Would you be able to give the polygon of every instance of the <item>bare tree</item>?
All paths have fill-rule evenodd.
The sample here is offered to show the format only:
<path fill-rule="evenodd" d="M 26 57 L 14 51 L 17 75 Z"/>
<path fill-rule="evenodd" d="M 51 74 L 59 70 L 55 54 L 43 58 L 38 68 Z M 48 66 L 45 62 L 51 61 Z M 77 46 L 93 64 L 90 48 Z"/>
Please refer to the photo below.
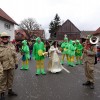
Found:
<path fill-rule="evenodd" d="M 28 19 L 25 19 L 22 21 L 21 22 L 19 25 L 19 29 L 23 29 L 27 35 L 29 37 L 27 38 L 37 37 L 33 34 L 30 33 L 34 30 L 39 30 L 40 29 L 40 25 L 37 23 L 35 19 L 31 18 L 26 18 Z"/>
<path fill-rule="evenodd" d="M 28 30 L 29 31 L 36 30 L 40 28 L 40 25 L 34 20 L 36 19 L 30 18 L 26 19 L 25 18 L 22 22 L 21 20 L 21 24 L 19 25 L 21 29 Z"/>

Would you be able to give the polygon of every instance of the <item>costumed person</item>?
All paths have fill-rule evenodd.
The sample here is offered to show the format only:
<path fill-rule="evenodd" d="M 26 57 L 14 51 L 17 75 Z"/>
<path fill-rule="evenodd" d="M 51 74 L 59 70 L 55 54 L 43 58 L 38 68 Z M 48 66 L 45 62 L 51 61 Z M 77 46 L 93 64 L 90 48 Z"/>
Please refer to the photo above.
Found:
<path fill-rule="evenodd" d="M 41 74 L 45 75 L 46 73 L 44 69 L 44 57 L 45 59 L 44 53 L 46 50 L 46 49 L 43 42 L 41 41 L 40 37 L 37 37 L 36 40 L 35 44 L 34 44 L 32 53 L 33 57 L 34 60 L 35 58 L 36 62 L 36 75 L 40 75 Z"/>
<path fill-rule="evenodd" d="M 65 34 L 64 41 L 61 45 L 62 53 L 61 65 L 62 64 L 63 66 L 64 63 L 64 59 L 66 55 L 66 61 L 68 61 L 68 39 L 66 35 Z"/>
<path fill-rule="evenodd" d="M 47 55 L 49 58 L 49 52 L 48 51 L 50 47 L 50 45 L 49 41 L 46 41 L 45 44 L 46 52 L 48 52 L 48 55 Z"/>
<path fill-rule="evenodd" d="M 60 59 L 58 53 L 61 53 L 60 49 L 59 51 L 57 47 L 57 42 L 55 41 L 51 46 L 49 50 L 49 52 L 50 58 L 49 56 L 50 60 L 49 58 L 48 71 L 49 71 L 53 73 L 61 72 L 62 68 L 62 65 L 60 63 Z"/>
<path fill-rule="evenodd" d="M 15 46 L 11 43 L 10 43 L 9 39 L 10 41 L 10 37 L 8 33 L 4 32 L 2 32 L 1 35 L 2 43 L 0 45 L 0 61 L 1 65 L 0 67 L 4 68 L 3 69 L 3 73 L 2 76 L 0 80 L 0 94 L 1 98 L 0 100 L 5 100 L 5 93 L 8 89 L 8 95 L 11 96 L 17 96 L 17 95 L 16 93 L 12 91 L 12 88 L 14 76 L 14 70 L 18 68 L 18 60 L 16 51 Z"/>
<path fill-rule="evenodd" d="M 68 65 L 74 67 L 75 66 L 74 62 L 75 54 L 76 46 L 75 48 L 74 43 L 71 39 L 69 42 L 68 49 Z"/>
<path fill-rule="evenodd" d="M 29 65 L 30 53 L 29 46 L 27 44 L 27 40 L 23 40 L 22 43 L 21 53 L 22 55 L 22 65 L 21 70 L 28 70 L 29 69 Z"/>
<path fill-rule="evenodd" d="M 3 73 L 3 68 L 0 60 L 0 86 L 2 86 L 1 82 Z M 0 46 L 1 44 L 1 36 L 0 38 Z M 3 100 L 2 99 L 2 98 L 1 94 L 0 97 L 1 99 L 0 100 Z M 0 89 L 1 91 L 1 87 Z M 1 35 L 1 34 L 0 33 L 0 35 Z"/>
<path fill-rule="evenodd" d="M 82 55 L 83 47 L 79 40 L 76 40 L 75 43 L 76 50 L 75 51 L 76 61 L 76 65 L 81 64 L 82 64 L 82 60 L 81 59 Z"/>
<path fill-rule="evenodd" d="M 98 45 L 97 46 L 97 61 L 100 61 L 100 44 Z"/>
<path fill-rule="evenodd" d="M 94 66 L 95 60 L 95 53 L 96 55 L 95 48 L 95 44 L 90 42 L 90 38 L 92 38 L 90 36 L 86 38 L 88 39 L 86 40 L 84 49 L 83 53 L 83 57 L 82 58 L 84 62 L 85 74 L 85 75 L 87 79 L 88 80 L 84 83 L 83 84 L 84 86 L 88 86 L 92 89 L 94 89 L 94 68 L 95 64 Z"/>
<path fill-rule="evenodd" d="M 33 43 L 31 41 L 27 44 L 29 44 L 30 56 L 30 61 L 32 58 L 32 53 L 33 47 Z"/>

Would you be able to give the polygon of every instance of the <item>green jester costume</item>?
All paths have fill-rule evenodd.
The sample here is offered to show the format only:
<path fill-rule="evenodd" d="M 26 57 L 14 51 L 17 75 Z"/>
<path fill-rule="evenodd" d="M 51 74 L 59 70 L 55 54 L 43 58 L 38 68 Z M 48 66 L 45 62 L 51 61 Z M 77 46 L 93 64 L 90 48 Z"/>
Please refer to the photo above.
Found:
<path fill-rule="evenodd" d="M 44 55 L 43 54 L 46 50 L 46 49 L 43 42 L 40 41 L 42 40 L 38 37 L 37 36 L 36 41 L 33 47 L 32 56 L 33 54 L 33 59 L 37 60 L 36 61 L 36 75 L 40 75 L 41 74 L 45 75 L 46 73 L 44 70 Z"/>
<path fill-rule="evenodd" d="M 74 62 L 75 54 L 76 47 L 74 45 L 74 41 L 70 40 L 69 42 L 68 49 L 68 65 L 74 67 L 75 66 Z"/>
<path fill-rule="evenodd" d="M 22 53 L 22 65 L 21 70 L 28 70 L 29 68 L 29 63 L 30 55 L 29 48 L 27 44 L 27 42 L 28 41 L 24 40 L 22 42 L 21 55 Z"/>
<path fill-rule="evenodd" d="M 66 55 L 66 59 L 68 62 L 68 38 L 66 37 L 65 36 L 64 41 L 61 45 L 62 51 L 62 58 L 61 63 L 63 66 L 64 63 L 64 59 Z"/>
<path fill-rule="evenodd" d="M 76 40 L 76 44 L 75 45 L 76 49 L 75 53 L 76 59 L 76 64 L 79 65 L 77 64 L 82 64 L 81 58 L 82 54 L 83 47 L 79 40 Z"/>

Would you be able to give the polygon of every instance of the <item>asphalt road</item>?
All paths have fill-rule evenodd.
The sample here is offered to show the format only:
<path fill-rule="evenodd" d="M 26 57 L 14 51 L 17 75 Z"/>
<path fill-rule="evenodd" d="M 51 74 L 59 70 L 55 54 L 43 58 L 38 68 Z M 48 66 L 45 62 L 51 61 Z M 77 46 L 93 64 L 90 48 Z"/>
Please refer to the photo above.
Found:
<path fill-rule="evenodd" d="M 6 94 L 6 100 L 100 100 L 100 63 L 97 64 L 95 68 L 95 89 L 91 89 L 87 87 L 83 86 L 82 85 L 83 82 L 85 82 L 84 69 L 82 65 L 79 65 L 75 67 L 68 67 L 66 63 L 64 64 L 64 68 L 69 70 L 71 72 L 69 73 L 68 73 L 64 70 L 61 72 L 57 74 L 54 74 L 47 72 L 48 60 L 48 58 L 46 58 L 45 61 L 45 70 L 46 70 L 47 74 L 45 75 L 36 76 L 35 73 L 36 70 L 35 65 L 35 61 L 33 60 L 31 60 L 29 64 L 30 66 L 29 70 L 28 71 L 24 71 L 20 70 L 21 65 L 21 61 L 19 61 L 19 67 L 15 72 L 15 77 L 14 81 L 13 90 L 19 95 L 16 97 L 8 97 Z"/>

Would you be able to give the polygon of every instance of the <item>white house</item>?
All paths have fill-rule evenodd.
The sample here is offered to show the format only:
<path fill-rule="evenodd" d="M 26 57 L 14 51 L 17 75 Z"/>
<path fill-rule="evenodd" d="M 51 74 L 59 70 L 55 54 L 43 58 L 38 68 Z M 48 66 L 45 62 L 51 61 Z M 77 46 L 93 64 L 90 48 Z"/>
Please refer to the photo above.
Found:
<path fill-rule="evenodd" d="M 0 8 L 0 33 L 5 32 L 6 32 L 11 36 L 11 40 L 13 40 L 15 38 L 14 33 L 14 25 L 19 25 L 8 15 Z"/>

